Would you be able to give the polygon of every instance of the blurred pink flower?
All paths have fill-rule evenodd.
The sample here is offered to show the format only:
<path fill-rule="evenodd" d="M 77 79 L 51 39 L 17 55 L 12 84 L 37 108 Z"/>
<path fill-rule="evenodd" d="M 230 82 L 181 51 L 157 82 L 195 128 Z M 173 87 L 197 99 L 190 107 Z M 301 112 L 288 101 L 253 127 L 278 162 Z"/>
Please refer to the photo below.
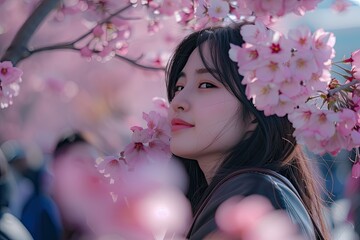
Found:
<path fill-rule="evenodd" d="M 343 12 L 347 10 L 351 5 L 347 0 L 335 0 L 332 4 L 331 8 L 337 12 Z"/>
<path fill-rule="evenodd" d="M 181 8 L 181 2 L 172 0 L 163 0 L 163 1 L 158 10 L 159 10 L 160 14 L 163 14 L 167 16 L 171 16 L 177 11 Z"/>
<path fill-rule="evenodd" d="M 90 47 L 86 46 L 82 48 L 81 47 L 80 52 L 81 56 L 87 58 L 91 58 L 93 54 L 93 51 L 88 48 Z"/>
<path fill-rule="evenodd" d="M 155 96 L 152 100 L 155 108 L 156 113 L 157 112 L 164 117 L 166 117 L 168 116 L 169 104 L 164 98 L 156 97 Z"/>
<path fill-rule="evenodd" d="M 123 173 L 124 172 L 128 171 L 128 167 L 126 163 L 125 159 L 120 157 L 118 158 L 112 156 L 108 156 L 101 159 L 101 162 L 97 163 L 96 166 L 100 172 L 111 179 L 115 181 L 117 181 L 122 177 Z"/>
<path fill-rule="evenodd" d="M 342 109 L 342 110 L 338 112 L 339 122 L 338 120 L 338 125 L 336 129 L 339 133 L 345 136 L 351 134 L 352 130 L 355 126 L 357 123 L 357 117 L 358 119 L 357 113 L 352 110 L 348 109 Z"/>
<path fill-rule="evenodd" d="M 99 25 L 95 26 L 95 27 L 92 32 L 94 36 L 100 38 L 104 33 L 104 29 L 103 31 L 102 25 Z"/>
<path fill-rule="evenodd" d="M 216 223 L 221 231 L 227 235 L 226 239 L 230 239 L 239 238 L 243 240 L 285 240 L 290 239 L 299 240 L 304 238 L 298 234 L 297 227 L 292 222 L 288 215 L 282 210 L 275 210 L 269 201 L 265 197 L 258 195 L 252 195 L 242 199 L 234 197 L 224 202 L 218 209 L 215 216 Z"/>
<path fill-rule="evenodd" d="M 230 8 L 229 4 L 227 1 L 221 0 L 210 0 L 208 6 L 208 13 L 209 17 L 214 18 L 220 19 L 224 18 L 229 14 Z"/>

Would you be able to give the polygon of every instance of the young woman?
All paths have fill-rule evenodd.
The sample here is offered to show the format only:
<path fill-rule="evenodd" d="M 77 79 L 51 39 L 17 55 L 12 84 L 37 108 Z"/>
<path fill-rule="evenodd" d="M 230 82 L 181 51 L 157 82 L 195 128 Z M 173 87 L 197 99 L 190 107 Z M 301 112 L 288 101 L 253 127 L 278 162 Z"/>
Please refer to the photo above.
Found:
<path fill-rule="evenodd" d="M 194 213 L 194 221 L 187 235 L 188 239 L 203 239 L 218 230 L 214 218 L 218 206 L 232 196 L 247 196 L 255 194 L 265 196 L 276 209 L 284 209 L 303 235 L 308 239 L 328 239 L 322 212 L 322 204 L 310 164 L 304 157 L 292 134 L 294 129 L 286 117 L 266 116 L 262 111 L 258 111 L 245 94 L 245 86 L 241 84 L 242 76 L 238 74 L 236 63 L 232 62 L 228 54 L 231 43 L 241 46 L 243 42 L 240 32 L 241 25 L 225 27 L 211 28 L 192 33 L 180 43 L 167 67 L 167 92 L 170 103 L 170 116 L 172 128 L 172 136 L 170 145 L 172 153 L 184 163 L 189 176 L 189 187 L 187 195 L 191 202 Z"/>

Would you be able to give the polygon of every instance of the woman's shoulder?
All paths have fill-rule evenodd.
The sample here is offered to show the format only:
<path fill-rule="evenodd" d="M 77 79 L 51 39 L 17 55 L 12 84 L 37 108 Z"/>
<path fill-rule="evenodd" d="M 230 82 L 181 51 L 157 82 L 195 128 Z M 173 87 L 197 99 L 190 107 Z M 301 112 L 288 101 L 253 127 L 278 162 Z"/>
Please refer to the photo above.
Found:
<path fill-rule="evenodd" d="M 235 173 L 222 180 L 213 190 L 205 200 L 200 208 L 198 213 L 194 220 L 192 231 L 195 234 L 208 231 L 212 228 L 217 228 L 214 219 L 215 213 L 218 207 L 224 202 L 230 198 L 235 196 L 246 197 L 252 195 L 260 195 L 268 199 L 275 209 L 282 209 L 286 211 L 292 221 L 299 226 L 301 232 L 312 237 L 314 232 L 311 220 L 301 200 L 297 195 L 296 191 L 288 180 L 284 177 L 271 171 L 249 171 L 237 174 Z M 197 237 L 192 239 L 198 239 Z"/>
<path fill-rule="evenodd" d="M 224 201 L 233 196 L 240 196 L 244 197 L 252 195 L 261 195 L 265 197 L 270 200 L 270 201 L 276 209 L 282 209 L 286 208 L 287 202 L 286 203 L 287 197 L 297 201 L 300 201 L 297 196 L 297 194 L 294 189 L 290 182 L 284 177 L 280 175 L 273 172 L 271 174 L 263 172 L 257 171 L 252 171 L 239 174 L 236 173 L 220 182 L 214 189 L 210 197 L 211 201 Z"/>

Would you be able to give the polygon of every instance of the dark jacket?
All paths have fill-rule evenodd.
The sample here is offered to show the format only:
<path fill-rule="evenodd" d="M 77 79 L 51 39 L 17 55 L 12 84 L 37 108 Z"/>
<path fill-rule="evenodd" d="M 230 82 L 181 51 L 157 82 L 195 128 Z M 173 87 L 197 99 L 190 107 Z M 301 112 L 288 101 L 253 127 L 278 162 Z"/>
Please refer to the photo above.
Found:
<path fill-rule="evenodd" d="M 316 239 L 314 226 L 308 213 L 297 194 L 296 190 L 286 178 L 276 173 L 269 170 L 261 171 L 244 171 L 240 170 L 240 172 L 234 173 L 219 183 L 203 202 L 199 209 L 195 215 L 193 224 L 189 232 L 187 237 L 192 240 L 198 240 L 202 239 L 210 233 L 217 231 L 217 227 L 215 221 L 215 213 L 218 207 L 225 201 L 234 196 L 242 196 L 244 197 L 255 194 L 264 196 L 269 200 L 275 209 L 282 209 L 286 211 L 290 217 L 293 223 L 295 223 L 305 238 L 311 240 Z"/>

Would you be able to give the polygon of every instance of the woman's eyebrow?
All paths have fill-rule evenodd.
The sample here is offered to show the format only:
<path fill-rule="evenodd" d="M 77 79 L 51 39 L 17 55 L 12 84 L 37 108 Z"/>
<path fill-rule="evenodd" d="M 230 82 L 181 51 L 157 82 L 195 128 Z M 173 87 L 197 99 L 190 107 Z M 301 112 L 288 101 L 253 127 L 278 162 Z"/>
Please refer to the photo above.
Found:
<path fill-rule="evenodd" d="M 198 74 L 204 74 L 214 72 L 218 72 L 214 69 L 201 68 L 197 69 L 194 71 Z M 184 72 L 180 72 L 179 74 L 179 78 L 182 77 L 186 77 L 186 73 Z"/>
<path fill-rule="evenodd" d="M 196 69 L 196 73 L 199 74 L 209 73 L 209 70 L 205 68 L 198 68 L 200 69 Z"/>
<path fill-rule="evenodd" d="M 200 68 L 196 70 L 195 70 L 197 74 L 203 74 L 207 73 L 218 72 L 214 69 Z"/>

